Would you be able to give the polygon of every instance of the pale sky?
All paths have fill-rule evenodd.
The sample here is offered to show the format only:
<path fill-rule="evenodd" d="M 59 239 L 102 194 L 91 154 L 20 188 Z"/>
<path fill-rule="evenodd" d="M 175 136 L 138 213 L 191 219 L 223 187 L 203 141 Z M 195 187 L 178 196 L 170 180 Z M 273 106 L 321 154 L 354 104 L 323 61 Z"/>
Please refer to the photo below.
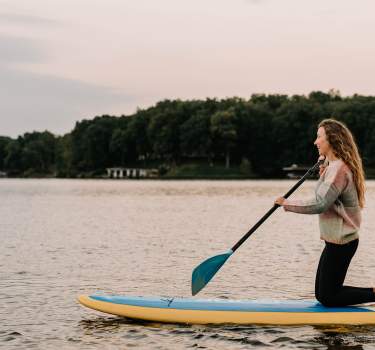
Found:
<path fill-rule="evenodd" d="M 369 0 L 158 0 L 0 0 L 0 134 L 14 137 L 26 132 L 47 130 L 60 135 L 71 131 L 76 121 L 104 114 L 120 115 L 134 113 L 137 108 L 146 108 L 163 99 L 189 99 L 222 98 L 235 96 L 247 98 L 254 93 L 307 94 L 314 90 L 327 91 L 332 88 L 340 90 L 343 95 L 362 94 L 375 96 L 375 0 Z"/>

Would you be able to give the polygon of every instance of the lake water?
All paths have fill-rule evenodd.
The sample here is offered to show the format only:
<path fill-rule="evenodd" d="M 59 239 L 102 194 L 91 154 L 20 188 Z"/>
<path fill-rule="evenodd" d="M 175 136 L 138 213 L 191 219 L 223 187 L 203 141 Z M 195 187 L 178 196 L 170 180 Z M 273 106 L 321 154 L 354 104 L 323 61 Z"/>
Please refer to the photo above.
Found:
<path fill-rule="evenodd" d="M 375 327 L 249 326 L 214 326 L 138 323 L 106 315 L 80 306 L 76 301 L 77 295 L 96 293 L 151 296 L 190 297 L 190 281 L 192 269 L 206 258 L 228 249 L 273 205 L 273 199 L 287 192 L 295 181 L 168 181 L 94 180 L 40 180 L 0 179 L 0 348 L 13 349 L 184 349 L 188 348 L 217 349 L 279 348 L 294 349 L 375 349 Z M 317 216 L 296 215 L 278 209 L 230 259 L 211 282 L 199 294 L 199 298 L 268 299 L 313 299 L 315 271 L 323 245 L 319 238 Z M 375 286 L 375 182 L 369 181 L 359 248 L 348 273 L 347 282 L 360 286 Z M 314 181 L 308 181 L 296 192 L 295 197 L 307 198 L 314 189 Z"/>

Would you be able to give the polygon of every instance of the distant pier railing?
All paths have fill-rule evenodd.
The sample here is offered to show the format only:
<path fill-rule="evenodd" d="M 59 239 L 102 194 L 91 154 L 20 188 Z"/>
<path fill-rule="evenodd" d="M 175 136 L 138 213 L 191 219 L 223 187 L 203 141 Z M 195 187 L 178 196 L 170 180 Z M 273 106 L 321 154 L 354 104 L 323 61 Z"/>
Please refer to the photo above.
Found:
<path fill-rule="evenodd" d="M 107 172 L 108 178 L 120 179 L 125 178 L 153 178 L 158 177 L 159 173 L 158 169 L 151 169 L 135 168 L 131 168 L 115 167 L 113 168 L 106 168 Z"/>
<path fill-rule="evenodd" d="M 296 165 L 298 164 L 292 164 L 291 166 L 285 167 L 282 168 L 283 171 L 286 172 L 286 177 L 287 177 L 291 179 L 297 179 L 302 177 L 309 169 L 309 167 L 301 166 Z"/>

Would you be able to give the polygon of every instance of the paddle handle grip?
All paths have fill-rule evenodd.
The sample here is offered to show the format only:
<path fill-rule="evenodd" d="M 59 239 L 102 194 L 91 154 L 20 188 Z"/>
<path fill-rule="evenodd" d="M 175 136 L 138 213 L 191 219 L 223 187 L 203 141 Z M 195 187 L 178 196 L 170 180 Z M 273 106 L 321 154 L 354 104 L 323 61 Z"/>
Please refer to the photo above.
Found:
<path fill-rule="evenodd" d="M 256 231 L 258 227 L 262 225 L 264 221 L 266 221 L 268 218 L 280 205 L 276 204 L 274 204 L 272 208 L 250 229 L 231 249 L 233 252 L 235 251 L 250 237 L 252 233 Z M 316 170 L 317 170 L 320 165 L 323 164 L 324 160 L 319 160 L 313 167 L 309 169 L 306 173 L 288 192 L 282 197 L 287 198 L 306 180 L 307 176 L 308 177 Z"/>

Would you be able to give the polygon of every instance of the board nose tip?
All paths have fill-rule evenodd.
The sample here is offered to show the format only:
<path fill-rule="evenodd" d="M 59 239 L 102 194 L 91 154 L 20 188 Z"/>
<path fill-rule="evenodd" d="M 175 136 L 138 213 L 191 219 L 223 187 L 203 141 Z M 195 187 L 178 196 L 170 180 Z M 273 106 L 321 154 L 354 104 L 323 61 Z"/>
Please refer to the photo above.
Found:
<path fill-rule="evenodd" d="M 81 304 L 84 305 L 87 303 L 84 303 L 88 300 L 88 296 L 86 295 L 82 295 L 84 294 L 80 295 L 77 297 L 77 301 Z"/>

